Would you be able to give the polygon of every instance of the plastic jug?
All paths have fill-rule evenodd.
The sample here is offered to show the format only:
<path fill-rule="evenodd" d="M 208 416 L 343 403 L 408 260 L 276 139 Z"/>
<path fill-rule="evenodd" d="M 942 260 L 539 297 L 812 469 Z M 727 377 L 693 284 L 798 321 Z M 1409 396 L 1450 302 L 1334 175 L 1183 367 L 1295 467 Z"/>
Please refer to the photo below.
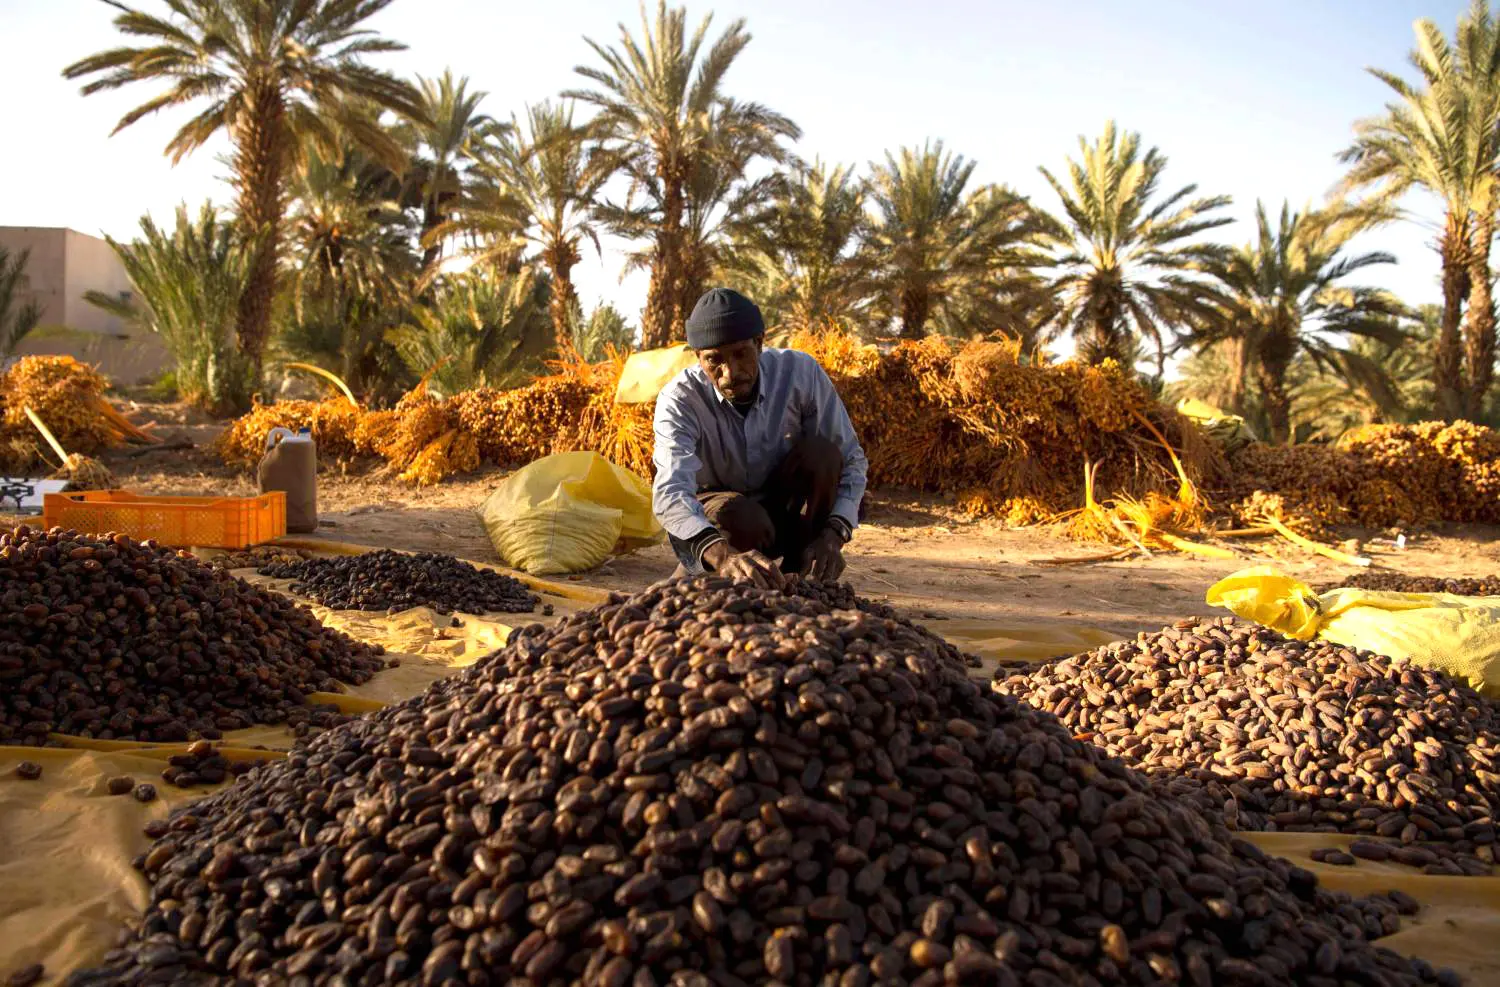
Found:
<path fill-rule="evenodd" d="M 292 533 L 314 533 L 318 528 L 316 486 L 316 447 L 309 428 L 301 428 L 295 433 L 285 427 L 272 428 L 267 437 L 267 450 L 259 464 L 257 476 L 260 493 L 283 491 L 286 496 L 287 532 Z"/>

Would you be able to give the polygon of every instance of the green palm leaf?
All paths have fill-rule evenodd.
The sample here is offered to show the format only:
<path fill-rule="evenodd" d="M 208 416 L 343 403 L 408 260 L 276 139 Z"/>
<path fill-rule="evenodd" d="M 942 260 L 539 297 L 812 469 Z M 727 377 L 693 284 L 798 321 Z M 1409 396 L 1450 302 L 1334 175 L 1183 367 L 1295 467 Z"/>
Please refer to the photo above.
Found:
<path fill-rule="evenodd" d="M 119 258 L 134 289 L 130 299 L 94 291 L 86 292 L 85 300 L 123 319 L 137 331 L 158 335 L 172 357 L 179 395 L 188 402 L 214 412 L 224 412 L 247 404 L 254 382 L 252 367 L 235 346 L 234 329 L 239 300 L 250 274 L 250 249 L 233 224 L 224 220 L 210 204 L 205 203 L 194 217 L 184 205 L 177 208 L 173 230 L 161 229 L 147 216 L 140 219 L 141 237 L 130 244 L 105 238 Z"/>
<path fill-rule="evenodd" d="M 23 304 L 19 301 L 20 291 L 27 286 L 26 270 L 29 258 L 29 250 L 23 250 L 13 256 L 6 247 L 0 247 L 0 358 L 7 358 L 13 355 L 18 345 L 38 324 L 41 312 L 39 304 L 34 299 Z"/>

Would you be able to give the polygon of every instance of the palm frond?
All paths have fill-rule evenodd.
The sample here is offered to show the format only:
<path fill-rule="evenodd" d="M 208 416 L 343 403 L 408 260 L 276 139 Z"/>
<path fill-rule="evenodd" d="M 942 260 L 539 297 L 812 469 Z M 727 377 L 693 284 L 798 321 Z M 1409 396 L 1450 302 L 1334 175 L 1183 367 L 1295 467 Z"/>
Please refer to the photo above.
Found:
<path fill-rule="evenodd" d="M 1081 353 L 1092 359 L 1112 358 L 1123 363 L 1140 351 L 1133 340 L 1143 336 L 1154 344 L 1159 369 L 1169 348 L 1177 347 L 1174 337 L 1200 329 L 1221 302 L 1210 275 L 1229 261 L 1228 249 L 1200 237 L 1232 221 L 1222 210 L 1231 202 L 1228 196 L 1197 196 L 1197 186 L 1190 184 L 1168 192 L 1158 192 L 1168 160 L 1155 147 L 1143 151 L 1139 134 L 1120 131 L 1111 120 L 1093 143 L 1080 136 L 1080 158 L 1069 161 L 1065 181 L 1043 167 L 1041 173 L 1059 197 L 1067 221 L 1047 230 L 1049 282 L 1059 301 L 1051 310 L 1047 334 L 1053 337 L 1072 332 Z"/>
<path fill-rule="evenodd" d="M 0 358 L 7 358 L 14 354 L 17 346 L 39 324 L 41 309 L 35 298 L 22 302 L 21 295 L 28 285 L 27 272 L 30 250 L 24 250 L 12 255 L 8 248 L 0 246 Z"/>

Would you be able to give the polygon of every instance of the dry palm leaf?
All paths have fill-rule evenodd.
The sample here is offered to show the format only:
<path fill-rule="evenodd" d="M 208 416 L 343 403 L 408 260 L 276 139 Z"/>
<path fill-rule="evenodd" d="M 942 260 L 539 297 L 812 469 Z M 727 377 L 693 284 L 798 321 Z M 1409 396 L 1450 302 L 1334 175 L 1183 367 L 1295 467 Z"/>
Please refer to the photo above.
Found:
<path fill-rule="evenodd" d="M 1352 555 L 1303 537 L 1285 526 L 1282 522 L 1273 516 L 1267 515 L 1266 520 L 1267 524 L 1292 543 L 1305 549 L 1348 565 L 1368 567 L 1373 564 L 1370 558 Z"/>
<path fill-rule="evenodd" d="M 66 459 L 62 468 L 53 473 L 50 478 L 68 481 L 65 489 L 73 491 L 113 489 L 116 485 L 114 474 L 101 461 L 79 454 L 70 454 Z"/>
<path fill-rule="evenodd" d="M 61 461 L 63 465 L 49 477 L 67 481 L 68 490 L 88 490 L 109 489 L 114 485 L 114 477 L 110 470 L 96 459 L 79 454 L 69 454 L 39 416 L 28 406 L 22 410 Z"/>
<path fill-rule="evenodd" d="M 311 364 L 295 362 L 285 364 L 285 368 L 300 370 L 317 375 L 332 383 L 340 390 L 350 403 L 357 409 L 359 405 L 348 385 L 339 377 L 331 372 Z"/>

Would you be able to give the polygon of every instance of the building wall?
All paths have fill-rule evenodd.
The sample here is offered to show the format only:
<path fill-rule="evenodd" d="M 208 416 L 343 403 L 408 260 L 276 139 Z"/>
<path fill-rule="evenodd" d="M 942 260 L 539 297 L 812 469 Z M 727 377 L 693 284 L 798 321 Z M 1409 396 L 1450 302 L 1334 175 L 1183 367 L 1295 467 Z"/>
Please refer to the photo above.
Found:
<path fill-rule="evenodd" d="M 26 269 L 26 286 L 20 293 L 18 304 L 22 305 L 31 300 L 37 301 L 41 307 L 40 325 L 65 325 L 67 316 L 66 307 L 66 275 L 65 230 L 60 228 L 20 227 L 0 227 L 0 247 L 6 248 L 13 257 L 29 249 L 30 253 Z"/>
<path fill-rule="evenodd" d="M 88 291 L 94 290 L 115 296 L 131 291 L 131 284 L 123 266 L 113 250 L 104 239 L 65 229 L 65 247 L 64 324 L 75 330 L 118 335 L 129 331 L 121 319 L 87 302 L 83 296 Z"/>
<path fill-rule="evenodd" d="M 130 281 L 116 255 L 105 240 L 65 228 L 0 227 L 0 244 L 15 253 L 29 248 L 31 252 L 27 267 L 28 289 L 22 292 L 22 303 L 34 297 L 43 308 L 38 328 L 17 347 L 17 355 L 69 355 L 94 365 L 119 384 L 133 385 L 157 375 L 171 363 L 164 347 L 154 335 L 133 334 L 121 320 L 84 300 L 83 295 L 91 289 L 115 295 L 132 290 Z"/>

